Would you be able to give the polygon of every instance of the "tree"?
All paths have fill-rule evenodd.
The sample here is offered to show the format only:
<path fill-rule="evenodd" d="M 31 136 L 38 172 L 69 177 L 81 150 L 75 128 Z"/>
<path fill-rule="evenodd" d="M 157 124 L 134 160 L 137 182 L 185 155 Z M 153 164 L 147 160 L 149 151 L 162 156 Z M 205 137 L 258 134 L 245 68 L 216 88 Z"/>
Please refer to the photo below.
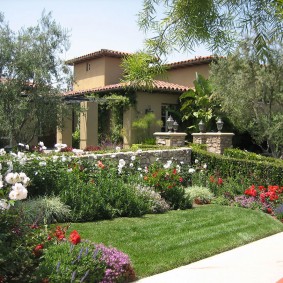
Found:
<path fill-rule="evenodd" d="M 192 83 L 194 83 L 194 89 L 190 89 L 184 93 L 180 97 L 181 105 L 181 111 L 183 115 L 182 120 L 184 121 L 189 120 L 191 125 L 188 129 L 196 129 L 197 123 L 201 121 L 205 123 L 207 131 L 211 128 L 210 121 L 211 123 L 212 118 L 216 118 L 220 112 L 220 107 L 218 103 L 212 99 L 212 88 L 210 83 L 208 79 L 206 79 L 201 75 L 196 73 L 196 80 Z"/>
<path fill-rule="evenodd" d="M 3 14 L 0 13 L 0 124 L 0 130 L 2 135 L 9 136 L 13 142 L 22 142 L 26 143 L 30 142 L 35 135 L 43 135 L 58 125 L 60 126 L 60 116 L 64 107 L 60 94 L 63 88 L 66 88 L 69 78 L 69 70 L 59 56 L 69 47 L 69 37 L 68 32 L 60 27 L 52 18 L 51 13 L 46 13 L 44 11 L 37 25 L 33 27 L 23 28 L 17 32 L 13 32 L 5 22 Z"/>
<path fill-rule="evenodd" d="M 139 14 L 139 26 L 146 31 L 154 34 L 153 37 L 147 40 L 147 47 L 159 55 L 166 54 L 174 49 L 191 51 L 200 44 L 205 44 L 211 51 L 216 52 L 230 50 L 238 40 L 248 35 L 253 36 L 257 51 L 263 55 L 271 42 L 275 40 L 281 41 L 283 37 L 283 12 L 283 4 L 282 0 L 242 0 L 240 1 L 230 0 L 143 0 L 143 9 Z M 160 17 L 158 12 L 163 12 Z"/>
<path fill-rule="evenodd" d="M 258 56 L 253 44 L 249 41 L 244 41 L 233 55 L 228 56 L 226 59 L 220 59 L 215 63 L 211 65 L 211 73 L 210 80 L 213 85 L 215 99 L 219 100 L 223 111 L 225 111 L 231 122 L 241 131 L 248 131 L 254 140 L 266 152 L 268 152 L 277 157 L 283 154 L 283 114 L 282 110 L 283 104 L 283 54 L 281 46 L 269 51 L 267 55 L 268 60 L 264 63 Z"/>
<path fill-rule="evenodd" d="M 124 58 L 121 65 L 123 69 L 123 77 L 122 82 L 129 83 L 131 87 L 135 89 L 150 90 L 154 87 L 154 79 L 159 75 L 163 75 L 165 71 L 165 66 L 160 64 L 160 60 L 156 57 L 153 56 L 148 53 L 142 52 L 138 52 L 127 56 Z"/>

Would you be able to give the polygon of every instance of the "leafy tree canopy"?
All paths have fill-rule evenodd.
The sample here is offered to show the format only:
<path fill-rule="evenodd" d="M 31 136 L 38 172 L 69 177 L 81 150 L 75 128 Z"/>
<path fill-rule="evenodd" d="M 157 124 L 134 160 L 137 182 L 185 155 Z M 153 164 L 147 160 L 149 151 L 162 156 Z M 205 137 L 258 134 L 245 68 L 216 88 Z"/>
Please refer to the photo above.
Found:
<path fill-rule="evenodd" d="M 175 49 L 187 50 L 191 51 L 200 44 L 205 44 L 208 48 L 214 52 L 218 52 L 229 50 L 233 47 L 235 42 L 244 37 L 249 36 L 253 37 L 257 52 L 264 53 L 270 43 L 275 40 L 281 41 L 283 36 L 283 0 L 277 0 L 197 0 L 143 0 L 143 10 L 139 14 L 139 26 L 146 31 L 154 34 L 153 37 L 147 40 L 147 47 L 151 50 L 160 55 L 165 54 Z"/>
<path fill-rule="evenodd" d="M 62 113 L 63 105 L 59 93 L 68 85 L 69 75 L 69 70 L 59 56 L 69 47 L 69 33 L 54 21 L 51 14 L 43 12 L 41 17 L 36 26 L 29 27 L 21 29 L 17 32 L 12 31 L 4 19 L 4 15 L 0 13 L 0 123 L 0 128 L 1 136 L 9 137 L 10 141 L 27 143 L 32 139 L 34 135 L 43 135 L 58 124 L 59 113 Z"/>
<path fill-rule="evenodd" d="M 259 146 L 262 146 L 265 151 L 270 153 L 274 156 L 280 156 L 283 152 L 283 56 L 282 47 L 278 44 L 277 48 L 270 49 L 267 55 L 268 60 L 265 64 L 258 55 L 256 49 L 251 41 L 247 40 L 242 43 L 234 54 L 222 59 L 211 65 L 211 74 L 210 79 L 214 89 L 214 96 L 221 104 L 222 110 L 225 111 L 232 123 L 241 131 L 248 131 Z"/>

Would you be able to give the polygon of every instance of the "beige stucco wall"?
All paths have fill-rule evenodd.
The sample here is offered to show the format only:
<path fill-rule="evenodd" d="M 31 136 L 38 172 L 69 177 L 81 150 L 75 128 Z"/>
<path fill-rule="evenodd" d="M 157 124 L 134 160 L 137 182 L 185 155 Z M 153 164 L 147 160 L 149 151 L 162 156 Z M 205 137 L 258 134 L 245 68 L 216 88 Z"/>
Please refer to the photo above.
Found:
<path fill-rule="evenodd" d="M 74 68 L 74 78 L 75 82 L 73 88 L 74 91 L 87 89 L 104 86 L 105 84 L 105 59 L 104 57 L 102 58 L 98 58 L 80 63 L 76 64 Z M 87 64 L 90 64 L 90 70 L 86 71 Z"/>
<path fill-rule="evenodd" d="M 132 127 L 132 123 L 136 120 L 143 117 L 145 114 L 145 110 L 149 108 L 153 111 L 157 120 L 161 120 L 161 104 L 178 104 L 179 100 L 179 94 L 173 93 L 169 94 L 165 93 L 148 93 L 138 92 L 136 98 L 137 101 L 135 107 L 129 110 L 124 113 L 123 122 L 123 127 L 126 131 L 124 141 L 124 146 L 126 147 L 131 145 L 136 142 L 136 136 L 135 132 Z M 161 130 L 161 127 L 156 126 L 150 130 L 153 138 L 153 133 Z"/>
<path fill-rule="evenodd" d="M 105 57 L 105 85 L 115 84 L 120 83 L 120 78 L 121 80 L 123 70 L 122 69 L 120 65 L 121 65 L 122 60 L 121 58 L 109 57 Z"/>
<path fill-rule="evenodd" d="M 193 82 L 196 78 L 196 72 L 202 75 L 207 78 L 208 78 L 209 74 L 209 66 L 210 65 L 207 64 L 203 65 L 198 65 L 188 66 L 184 68 L 171 69 L 167 71 L 166 75 L 163 79 L 169 82 L 191 87 L 194 87 Z"/>

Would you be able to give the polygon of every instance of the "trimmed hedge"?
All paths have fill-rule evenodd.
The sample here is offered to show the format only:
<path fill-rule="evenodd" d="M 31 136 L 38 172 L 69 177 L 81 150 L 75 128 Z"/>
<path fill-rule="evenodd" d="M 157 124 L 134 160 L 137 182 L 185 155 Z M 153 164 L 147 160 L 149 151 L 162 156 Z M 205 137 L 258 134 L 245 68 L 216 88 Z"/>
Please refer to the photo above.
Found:
<path fill-rule="evenodd" d="M 247 183 L 258 185 L 283 185 L 283 162 L 271 162 L 259 160 L 251 160 L 236 158 L 229 157 L 221 155 L 210 153 L 206 151 L 193 146 L 192 149 L 192 160 L 198 159 L 200 161 L 207 164 L 207 169 L 209 174 L 219 176 L 223 178 L 227 178 L 230 177 L 239 179 L 240 178 L 244 179 Z"/>
<path fill-rule="evenodd" d="M 229 157 L 239 159 L 244 159 L 260 161 L 268 162 L 273 163 L 283 164 L 283 159 L 276 158 L 265 156 L 251 152 L 250 152 L 243 150 L 231 148 L 226 148 L 223 155 Z"/>

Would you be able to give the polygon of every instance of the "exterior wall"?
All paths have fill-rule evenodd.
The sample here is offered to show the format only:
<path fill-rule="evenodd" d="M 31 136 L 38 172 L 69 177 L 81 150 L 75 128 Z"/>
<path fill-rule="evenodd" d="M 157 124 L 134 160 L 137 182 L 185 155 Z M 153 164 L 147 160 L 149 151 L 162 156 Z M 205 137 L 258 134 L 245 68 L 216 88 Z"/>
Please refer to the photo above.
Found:
<path fill-rule="evenodd" d="M 84 90 L 93 88 L 98 87 L 105 86 L 105 57 L 102 57 L 76 64 L 74 67 L 74 78 L 75 82 L 73 88 L 74 91 L 80 90 Z M 89 69 L 87 72 L 87 64 L 89 64 Z"/>
<path fill-rule="evenodd" d="M 82 158 L 88 158 L 95 161 L 96 160 L 111 159 L 116 158 L 117 160 L 122 159 L 126 160 L 126 165 L 132 162 L 130 158 L 135 154 L 140 161 L 141 166 L 147 166 L 153 163 L 158 158 L 160 162 L 165 163 L 169 160 L 174 160 L 180 162 L 184 162 L 184 164 L 191 164 L 191 148 L 179 148 L 181 149 L 159 150 L 152 150 L 137 152 L 124 152 L 114 153 L 115 157 L 113 157 L 113 153 L 109 154 L 91 154 L 87 156 L 82 156 Z"/>
<path fill-rule="evenodd" d="M 146 113 L 146 109 L 150 108 L 154 113 L 157 120 L 161 120 L 161 104 L 178 104 L 179 100 L 179 94 L 155 93 L 151 93 L 137 92 L 137 102 L 134 109 L 124 114 L 124 118 L 123 125 L 124 129 L 128 129 L 126 135 L 128 136 L 124 142 L 126 141 L 125 146 L 129 146 L 136 142 L 136 136 L 137 136 L 135 132 L 132 128 L 132 123 L 136 120 L 142 118 Z M 162 127 L 155 126 L 150 129 L 153 138 L 153 132 L 160 132 Z"/>
<path fill-rule="evenodd" d="M 202 75 L 206 78 L 208 78 L 209 74 L 209 67 L 208 63 L 203 65 L 196 65 L 184 67 L 183 68 L 169 69 L 165 77 L 165 78 L 162 79 L 168 81 L 166 82 L 174 83 L 190 87 L 194 87 L 193 82 L 196 78 L 196 72 Z"/>
<path fill-rule="evenodd" d="M 121 81 L 123 71 L 120 65 L 121 65 L 122 60 L 121 58 L 109 57 L 105 57 L 105 85 L 108 85 L 120 83 L 120 79 Z"/>

